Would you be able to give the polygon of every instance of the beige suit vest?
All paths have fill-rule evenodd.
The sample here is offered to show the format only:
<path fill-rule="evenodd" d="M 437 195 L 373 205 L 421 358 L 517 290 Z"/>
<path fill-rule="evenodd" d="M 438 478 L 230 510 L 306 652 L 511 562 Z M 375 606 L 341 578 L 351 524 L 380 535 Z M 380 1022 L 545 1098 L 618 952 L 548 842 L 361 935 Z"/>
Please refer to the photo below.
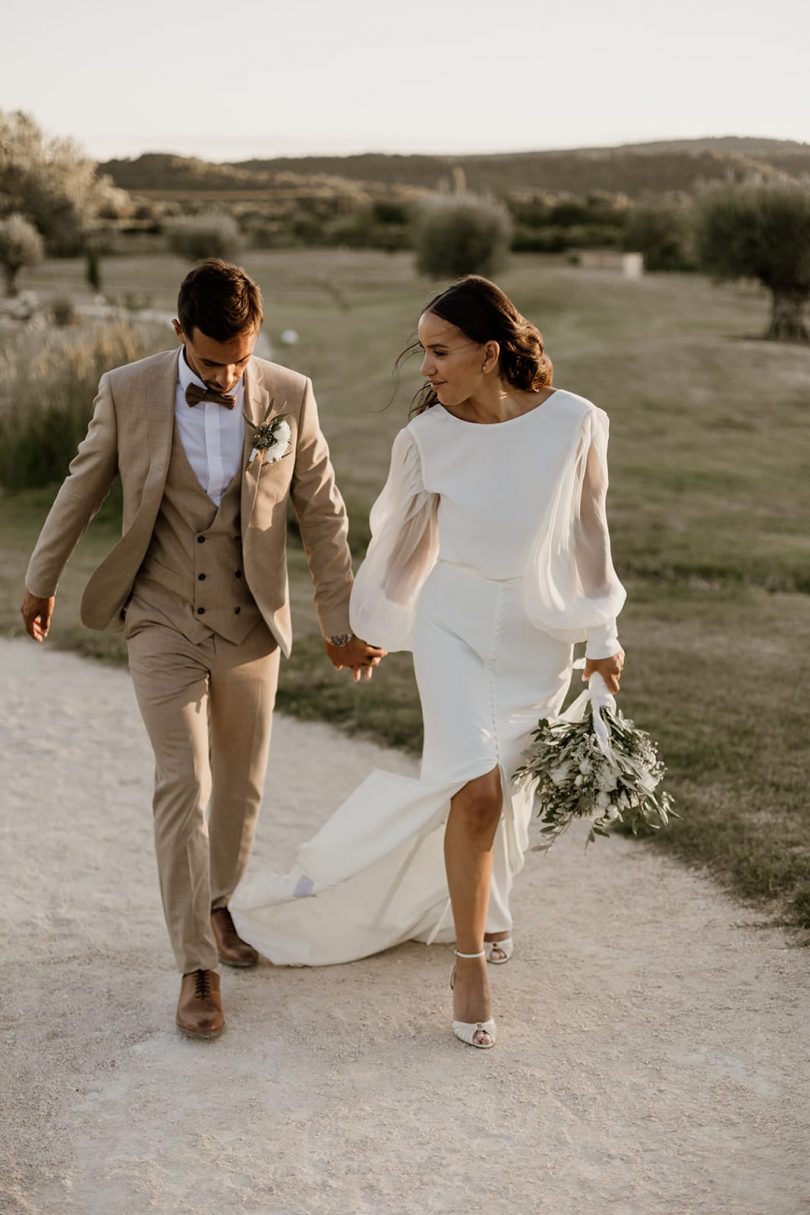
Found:
<path fill-rule="evenodd" d="M 159 611 L 190 641 L 197 644 L 214 633 L 233 643 L 241 643 L 262 617 L 244 578 L 240 513 L 241 469 L 235 475 L 218 508 L 200 484 L 189 463 L 181 440 L 175 428 L 164 490 L 150 545 L 132 589 L 139 602 Z"/>

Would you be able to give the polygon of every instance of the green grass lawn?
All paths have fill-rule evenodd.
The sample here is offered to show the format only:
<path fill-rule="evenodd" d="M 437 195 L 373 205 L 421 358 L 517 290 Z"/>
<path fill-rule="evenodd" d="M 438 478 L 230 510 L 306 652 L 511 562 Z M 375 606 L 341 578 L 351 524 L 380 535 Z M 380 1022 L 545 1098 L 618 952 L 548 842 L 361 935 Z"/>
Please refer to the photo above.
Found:
<path fill-rule="evenodd" d="M 754 287 L 714 287 L 699 276 L 650 276 L 635 282 L 529 255 L 516 258 L 499 280 L 521 309 L 542 327 L 558 384 L 590 397 L 609 411 L 612 421 L 610 514 L 616 563 L 631 592 L 621 623 L 628 662 L 621 700 L 623 710 L 659 738 L 682 819 L 647 845 L 672 849 L 786 922 L 810 927 L 810 858 L 806 750 L 810 711 L 797 693 L 810 632 L 810 437 L 810 349 L 760 341 L 768 313 L 768 299 Z M 354 530 L 362 536 L 365 514 L 385 475 L 392 437 L 406 420 L 409 397 L 419 383 L 416 360 L 406 369 L 398 396 L 390 407 L 392 361 L 407 342 L 432 286 L 414 278 L 408 256 L 316 250 L 245 254 L 244 264 L 261 281 L 266 297 L 266 329 L 280 359 L 312 376 L 342 489 L 351 507 Z M 291 577 L 297 645 L 281 679 L 280 706 L 301 716 L 318 717 L 416 751 L 420 744 L 419 714 L 408 656 L 393 656 L 371 684 L 355 687 L 328 667 L 317 635 L 303 554 L 291 549 Z M 119 639 L 87 632 L 76 622 L 79 590 L 115 532 L 114 509 L 106 509 L 76 553 L 60 592 L 53 642 L 103 657 L 122 657 Z M 36 490 L 3 498 L 3 561 L 0 573 L 0 627 L 19 632 L 17 605 L 25 561 L 53 492 Z M 113 296 L 135 295 L 170 310 L 185 265 L 173 258 L 106 260 L 105 289 Z M 80 263 L 50 262 L 22 282 L 46 294 L 82 289 Z M 283 350 L 278 335 L 288 327 L 299 332 L 298 345 Z"/>

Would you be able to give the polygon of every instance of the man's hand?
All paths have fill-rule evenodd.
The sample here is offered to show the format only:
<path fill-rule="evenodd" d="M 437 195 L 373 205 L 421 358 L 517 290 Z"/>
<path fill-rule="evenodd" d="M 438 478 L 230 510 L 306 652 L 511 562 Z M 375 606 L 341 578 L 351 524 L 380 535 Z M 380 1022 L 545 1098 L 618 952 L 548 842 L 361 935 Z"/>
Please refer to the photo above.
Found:
<path fill-rule="evenodd" d="M 602 676 L 609 691 L 614 694 L 618 693 L 620 689 L 620 681 L 625 658 L 624 650 L 620 649 L 616 654 L 608 658 L 596 659 L 586 659 L 582 679 L 587 682 L 593 673 L 598 673 Z"/>
<path fill-rule="evenodd" d="M 373 669 L 378 666 L 382 659 L 386 656 L 386 652 L 378 647 L 372 646 L 357 637 L 353 637 L 345 646 L 334 646 L 329 640 L 324 641 L 326 652 L 336 669 L 341 670 L 345 667 L 352 670 L 353 681 L 358 682 L 364 675 L 367 680 L 372 677 Z"/>
<path fill-rule="evenodd" d="M 20 610 L 24 620 L 27 633 L 37 642 L 42 642 L 48 635 L 54 607 L 55 597 L 41 598 L 33 595 L 26 591 Z"/>

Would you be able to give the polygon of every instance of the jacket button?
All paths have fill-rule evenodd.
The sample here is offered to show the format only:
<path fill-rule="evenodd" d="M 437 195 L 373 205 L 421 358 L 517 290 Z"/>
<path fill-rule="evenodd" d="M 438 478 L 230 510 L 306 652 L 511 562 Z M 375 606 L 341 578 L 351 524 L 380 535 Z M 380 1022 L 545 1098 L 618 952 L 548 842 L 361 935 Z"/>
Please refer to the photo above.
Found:
<path fill-rule="evenodd" d="M 205 542 L 205 536 L 201 535 L 197 535 L 197 542 L 201 544 Z"/>
<path fill-rule="evenodd" d="M 206 579 L 206 574 L 204 573 L 199 573 L 198 576 L 198 581 L 202 581 Z"/>
<path fill-rule="evenodd" d="M 242 578 L 242 571 L 243 570 L 239 569 L 235 571 L 235 576 L 238 580 Z"/>
<path fill-rule="evenodd" d="M 241 607 L 237 606 L 234 610 L 234 614 L 238 615 L 239 614 L 241 613 Z"/>
<path fill-rule="evenodd" d="M 202 607 L 198 607 L 197 610 L 197 614 L 201 615 L 205 613 L 205 609 Z"/>

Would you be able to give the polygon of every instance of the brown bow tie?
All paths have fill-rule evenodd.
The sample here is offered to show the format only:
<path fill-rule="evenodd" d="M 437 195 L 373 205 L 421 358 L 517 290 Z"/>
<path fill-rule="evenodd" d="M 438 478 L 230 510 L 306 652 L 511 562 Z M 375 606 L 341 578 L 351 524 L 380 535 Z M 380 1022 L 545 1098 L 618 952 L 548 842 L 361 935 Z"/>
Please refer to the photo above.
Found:
<path fill-rule="evenodd" d="M 185 393 L 187 404 L 192 407 L 201 402 L 213 402 L 232 410 L 236 403 L 236 397 L 210 388 L 202 388 L 191 382 L 187 387 Z"/>

